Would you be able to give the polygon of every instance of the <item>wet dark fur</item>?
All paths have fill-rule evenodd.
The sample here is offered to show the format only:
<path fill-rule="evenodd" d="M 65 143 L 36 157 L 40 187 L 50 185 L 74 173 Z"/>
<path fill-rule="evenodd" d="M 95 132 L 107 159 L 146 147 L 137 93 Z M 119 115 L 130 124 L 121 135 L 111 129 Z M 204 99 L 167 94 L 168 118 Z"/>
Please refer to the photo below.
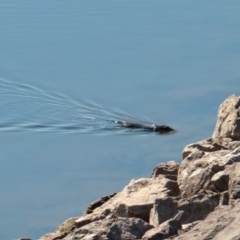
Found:
<path fill-rule="evenodd" d="M 130 122 L 124 121 L 114 121 L 114 122 L 119 124 L 124 127 L 129 128 L 137 129 L 141 129 L 145 131 L 151 131 L 156 132 L 162 134 L 166 134 L 171 132 L 175 132 L 175 130 L 168 126 L 164 125 L 154 125 L 156 124 L 151 125 L 147 125 Z"/>

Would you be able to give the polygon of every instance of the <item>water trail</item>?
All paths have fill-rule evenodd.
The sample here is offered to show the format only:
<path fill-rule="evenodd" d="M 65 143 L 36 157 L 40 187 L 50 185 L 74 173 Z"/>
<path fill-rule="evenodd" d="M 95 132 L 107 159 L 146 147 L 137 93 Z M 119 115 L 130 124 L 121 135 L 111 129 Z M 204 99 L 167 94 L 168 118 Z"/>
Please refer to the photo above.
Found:
<path fill-rule="evenodd" d="M 94 103 L 81 100 L 82 101 L 77 101 L 59 93 L 50 93 L 41 89 L 25 84 L 21 84 L 13 82 L 0 78 L 0 131 L 21 131 L 25 130 L 32 131 L 57 131 L 77 133 L 107 133 L 130 134 L 143 133 L 145 129 L 137 128 L 129 128 L 117 123 L 117 121 L 127 121 L 150 126 L 154 122 L 138 117 L 129 115 L 120 111 L 112 110 L 108 110 Z"/>

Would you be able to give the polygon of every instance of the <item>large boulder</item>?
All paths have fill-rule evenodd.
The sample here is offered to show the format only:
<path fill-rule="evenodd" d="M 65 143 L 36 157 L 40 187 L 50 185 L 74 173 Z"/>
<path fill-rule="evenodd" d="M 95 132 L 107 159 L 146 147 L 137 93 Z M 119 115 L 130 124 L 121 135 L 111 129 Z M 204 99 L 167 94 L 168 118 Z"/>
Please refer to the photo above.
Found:
<path fill-rule="evenodd" d="M 240 155 L 239 151 L 223 150 L 207 153 L 205 152 L 202 157 L 194 159 L 190 158 L 189 156 L 185 158 L 180 166 L 178 178 L 178 182 L 182 197 L 185 198 L 191 197 L 197 194 L 201 194 L 205 192 L 219 192 L 224 191 L 228 189 L 228 185 L 227 176 L 228 174 L 227 169 L 232 163 L 240 161 Z M 226 183 L 226 186 L 219 186 L 220 181 L 223 181 L 223 183 Z M 223 171 L 222 174 L 218 172 Z"/>
<path fill-rule="evenodd" d="M 155 228 L 151 229 L 146 232 L 142 238 L 144 240 L 162 240 L 174 235 L 178 234 L 178 232 L 182 227 L 180 221 L 181 218 L 184 212 L 182 211 L 180 211 L 175 217 L 168 220 L 164 222 Z"/>
<path fill-rule="evenodd" d="M 239 239 L 240 233 L 239 223 L 240 221 L 240 202 L 237 201 L 231 205 L 223 206 L 219 206 L 202 221 L 201 221 L 195 226 L 193 228 L 186 232 L 181 233 L 180 235 L 175 237 L 174 240 L 180 240 L 193 239 L 204 240 L 208 239 L 215 240 L 235 240 Z"/>
<path fill-rule="evenodd" d="M 99 207 L 93 210 L 91 214 L 84 215 L 77 219 L 76 222 L 77 227 L 81 227 L 91 222 L 106 218 L 123 217 L 135 217 L 140 218 L 147 222 L 149 221 L 150 211 L 156 198 L 163 198 L 167 196 L 179 196 L 179 190 L 177 182 L 166 177 L 162 174 L 160 174 L 155 177 L 149 178 L 142 178 L 137 180 L 133 179 L 122 191 L 114 196 L 106 202 Z"/>
<path fill-rule="evenodd" d="M 150 215 L 150 224 L 156 227 L 161 224 L 165 221 L 174 217 L 179 211 L 185 212 L 181 218 L 181 223 L 184 224 L 190 223 L 195 221 L 202 220 L 219 205 L 219 200 L 220 196 L 218 193 L 213 195 L 196 195 L 192 197 L 187 199 L 168 197 L 160 199 L 156 199 Z"/>
<path fill-rule="evenodd" d="M 131 240 L 137 239 L 141 239 L 145 232 L 154 227 L 141 219 L 135 218 L 123 218 L 119 217 L 121 218 L 114 218 L 95 221 L 76 230 L 71 234 L 64 238 L 64 240 L 78 240 L 86 238 L 93 234 L 107 240 L 112 240 L 133 239 Z"/>
<path fill-rule="evenodd" d="M 221 137 L 230 138 L 236 140 L 240 140 L 240 97 L 233 95 L 232 95 L 226 99 L 220 106 L 218 112 L 217 122 L 213 135 L 213 137 Z"/>
<path fill-rule="evenodd" d="M 174 161 L 169 161 L 165 163 L 161 163 L 156 166 L 153 171 L 151 175 L 151 178 L 155 178 L 162 175 L 165 177 L 176 181 L 177 179 L 178 172 L 179 168 L 179 164 Z"/>

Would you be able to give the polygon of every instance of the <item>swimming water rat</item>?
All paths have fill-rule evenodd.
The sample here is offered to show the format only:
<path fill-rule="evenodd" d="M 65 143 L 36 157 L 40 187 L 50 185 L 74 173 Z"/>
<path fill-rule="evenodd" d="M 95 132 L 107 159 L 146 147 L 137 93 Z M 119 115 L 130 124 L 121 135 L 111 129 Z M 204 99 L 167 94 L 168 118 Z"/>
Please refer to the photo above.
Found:
<path fill-rule="evenodd" d="M 161 134 L 166 134 L 171 132 L 175 132 L 176 131 L 172 128 L 168 126 L 164 125 L 154 125 L 156 124 L 148 125 L 140 124 L 131 122 L 123 121 L 113 121 L 118 124 L 119 124 L 123 127 L 137 129 L 141 129 L 145 131 L 150 131 L 157 132 Z"/>

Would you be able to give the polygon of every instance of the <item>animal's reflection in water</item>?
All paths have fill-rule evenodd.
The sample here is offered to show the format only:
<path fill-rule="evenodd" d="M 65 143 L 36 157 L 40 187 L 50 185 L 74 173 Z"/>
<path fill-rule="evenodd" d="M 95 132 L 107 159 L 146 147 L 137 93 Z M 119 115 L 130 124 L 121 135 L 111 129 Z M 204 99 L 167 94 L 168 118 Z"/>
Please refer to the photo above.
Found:
<path fill-rule="evenodd" d="M 152 124 L 152 121 L 129 115 L 125 113 L 114 110 L 108 110 L 94 103 L 81 100 L 75 100 L 59 93 L 50 93 L 47 91 L 28 85 L 11 82 L 0 78 L 0 107 L 2 115 L 0 122 L 0 131 L 17 131 L 21 130 L 36 131 L 48 131 L 80 133 L 89 133 L 110 134 L 114 133 L 121 134 L 138 134 L 150 132 L 161 134 L 175 133 L 175 130 L 169 126 Z"/>

